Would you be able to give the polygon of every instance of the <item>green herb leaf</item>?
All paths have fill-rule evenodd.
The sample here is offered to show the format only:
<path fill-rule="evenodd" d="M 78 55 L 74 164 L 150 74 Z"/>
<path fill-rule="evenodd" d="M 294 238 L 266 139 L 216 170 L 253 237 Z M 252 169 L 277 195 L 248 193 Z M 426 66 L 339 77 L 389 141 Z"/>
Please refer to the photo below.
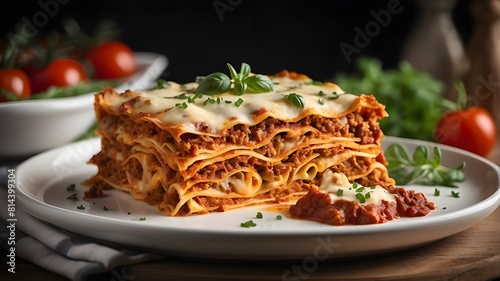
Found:
<path fill-rule="evenodd" d="M 451 187 L 457 187 L 456 183 L 465 181 L 465 176 L 462 170 L 465 166 L 465 162 L 463 162 L 455 168 L 446 167 L 441 164 L 441 152 L 438 147 L 434 147 L 434 156 L 429 158 L 427 147 L 422 145 L 417 146 L 411 158 L 407 149 L 404 145 L 397 143 L 393 143 L 385 150 L 385 156 L 388 163 L 387 168 L 391 177 L 400 185 L 416 184 L 427 185 L 437 185 Z"/>
<path fill-rule="evenodd" d="M 335 100 L 339 98 L 339 96 L 337 92 L 332 92 L 332 96 L 327 98 L 329 99 L 327 100 Z"/>
<path fill-rule="evenodd" d="M 220 72 L 213 73 L 205 77 L 197 76 L 198 88 L 193 92 L 211 95 L 219 94 L 228 91 L 234 84 L 234 92 L 239 95 L 242 95 L 248 88 L 251 92 L 258 93 L 273 91 L 273 84 L 268 76 L 259 74 L 250 76 L 251 70 L 250 66 L 242 62 L 240 72 L 238 73 L 231 64 L 227 63 L 231 78 Z"/>
<path fill-rule="evenodd" d="M 256 74 L 258 75 L 250 76 L 244 79 L 244 83 L 248 84 L 248 89 L 253 92 L 256 93 L 262 93 L 269 92 L 273 90 L 273 84 L 269 77 L 264 75 Z"/>
<path fill-rule="evenodd" d="M 229 90 L 231 86 L 231 79 L 225 74 L 220 72 L 216 72 L 211 74 L 207 76 L 202 80 L 197 88 L 194 93 L 197 94 L 215 95 L 218 94 L 223 93 Z"/>
<path fill-rule="evenodd" d="M 356 193 L 356 195 L 355 195 L 359 202 L 361 203 L 365 203 L 366 201 L 366 200 L 364 195 L 360 193 Z"/>
<path fill-rule="evenodd" d="M 251 72 L 251 70 L 250 66 L 246 63 L 242 63 L 241 66 L 239 75 L 242 77 L 248 77 Z"/>
<path fill-rule="evenodd" d="M 234 68 L 231 64 L 227 63 L 227 65 L 229 69 L 230 75 L 232 79 L 236 79 L 239 75 L 238 74 Z"/>
<path fill-rule="evenodd" d="M 293 105 L 300 108 L 304 108 L 304 100 L 302 96 L 295 93 L 292 93 L 285 96 L 288 101 Z"/>
<path fill-rule="evenodd" d="M 261 212 L 257 212 L 256 217 L 256 218 L 261 219 L 263 218 L 263 214 Z"/>
<path fill-rule="evenodd" d="M 234 90 L 236 94 L 241 95 L 245 92 L 247 88 L 247 84 L 243 83 L 241 80 L 237 79 L 234 82 Z"/>
<path fill-rule="evenodd" d="M 71 200 L 76 200 L 74 201 L 78 200 L 78 198 L 77 193 L 75 193 L 71 195 L 66 198 L 66 199 Z"/>
<path fill-rule="evenodd" d="M 151 89 L 163 89 L 171 87 L 171 84 L 167 81 L 163 79 L 157 79 L 153 84 L 153 88 Z"/>
<path fill-rule="evenodd" d="M 254 227 L 257 225 L 251 220 L 248 221 L 240 224 L 241 227 L 247 227 L 245 228 Z"/>
<path fill-rule="evenodd" d="M 72 183 L 74 184 L 71 184 L 65 189 L 69 192 L 74 192 L 75 190 L 76 184 Z"/>
<path fill-rule="evenodd" d="M 241 105 L 242 103 L 243 105 L 244 100 L 241 98 L 240 98 L 235 102 L 235 106 L 240 107 Z"/>

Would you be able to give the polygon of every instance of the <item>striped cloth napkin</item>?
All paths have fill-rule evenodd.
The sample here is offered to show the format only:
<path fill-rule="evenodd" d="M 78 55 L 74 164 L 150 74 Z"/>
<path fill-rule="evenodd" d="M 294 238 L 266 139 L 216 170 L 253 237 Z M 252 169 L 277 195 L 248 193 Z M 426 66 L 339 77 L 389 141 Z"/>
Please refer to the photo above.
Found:
<path fill-rule="evenodd" d="M 16 222 L 8 221 L 7 198 L 7 193 L 4 188 L 0 188 L 1 207 L 0 216 L 0 247 L 7 252 L 7 257 L 12 254 L 11 247 L 15 247 L 15 257 L 29 261 L 47 270 L 58 274 L 72 280 L 82 281 L 91 280 L 98 274 L 107 274 L 118 280 L 125 280 L 124 271 L 120 271 L 118 267 L 166 257 L 151 253 L 139 252 L 127 249 L 113 248 L 70 235 L 30 215 L 19 206 L 15 209 Z M 15 230 L 15 246 L 9 238 L 13 236 Z"/>

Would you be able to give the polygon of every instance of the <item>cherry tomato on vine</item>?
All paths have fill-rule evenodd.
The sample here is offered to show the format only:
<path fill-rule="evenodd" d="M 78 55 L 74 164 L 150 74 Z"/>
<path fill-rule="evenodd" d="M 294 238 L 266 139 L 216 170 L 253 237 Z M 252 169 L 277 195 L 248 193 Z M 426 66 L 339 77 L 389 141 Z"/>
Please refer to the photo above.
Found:
<path fill-rule="evenodd" d="M 27 72 L 31 82 L 32 89 L 34 93 L 46 90 L 51 86 L 63 87 L 75 85 L 76 83 L 87 81 L 88 79 L 87 75 L 81 63 L 75 60 L 65 58 L 61 58 L 53 61 L 43 68 L 32 68 Z"/>
<path fill-rule="evenodd" d="M 31 87 L 29 79 L 27 75 L 23 70 L 19 69 L 0 69 L 0 88 L 21 98 L 27 98 L 31 96 Z M 5 102 L 9 100 L 1 95 L 0 96 L 0 102 Z"/>
<path fill-rule="evenodd" d="M 93 65 L 96 78 L 101 79 L 112 79 L 127 76 L 135 73 L 137 67 L 134 54 L 130 47 L 121 41 L 113 40 L 108 40 L 90 49 L 85 55 L 85 56 Z"/>
<path fill-rule="evenodd" d="M 442 116 L 437 125 L 435 135 L 436 140 L 440 143 L 464 149 L 479 155 L 485 157 L 492 151 L 495 145 L 497 136 L 497 129 L 493 118 L 489 112 L 482 108 L 478 107 L 472 107 L 450 112 Z"/>

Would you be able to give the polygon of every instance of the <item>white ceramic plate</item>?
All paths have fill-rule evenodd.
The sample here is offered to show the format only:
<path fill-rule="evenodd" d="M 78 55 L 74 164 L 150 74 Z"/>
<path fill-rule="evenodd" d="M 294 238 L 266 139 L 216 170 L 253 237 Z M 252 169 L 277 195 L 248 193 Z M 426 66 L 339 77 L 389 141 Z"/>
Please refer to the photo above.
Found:
<path fill-rule="evenodd" d="M 78 184 L 93 175 L 98 169 L 85 163 L 100 147 L 98 138 L 78 142 L 36 155 L 17 166 L 18 194 L 21 204 L 29 213 L 62 229 L 103 242 L 110 242 L 161 253 L 196 258 L 254 260 L 297 260 L 311 258 L 319 260 L 329 258 L 353 257 L 386 253 L 421 246 L 463 231 L 491 214 L 497 207 L 500 201 L 499 178 L 499 167 L 485 159 L 461 150 L 440 145 L 444 165 L 455 166 L 466 160 L 466 180 L 457 188 L 437 187 L 441 192 L 440 197 L 433 196 L 435 187 L 417 186 L 406 186 L 406 188 L 424 192 L 429 199 L 437 204 L 438 209 L 425 217 L 401 219 L 378 225 L 334 226 L 309 221 L 290 218 L 285 212 L 281 213 L 266 206 L 257 206 L 219 213 L 182 217 L 165 217 L 153 207 L 133 200 L 128 194 L 115 190 L 106 192 L 106 197 L 86 201 L 82 199 L 85 188 Z M 420 144 L 435 147 L 434 143 L 387 137 L 383 145 L 393 142 L 402 143 L 411 149 Z M 77 183 L 76 191 L 79 199 L 75 201 L 66 198 L 72 194 L 65 189 L 72 183 Z M 252 220 L 258 225 L 250 228 L 240 227 L 240 223 Z M 460 198 L 452 198 L 451 191 L 459 192 Z M 264 218 L 256 219 L 257 212 L 262 212 Z M 276 219 L 279 214 L 284 217 L 280 220 Z M 80 210 L 79 205 L 86 209 Z"/>

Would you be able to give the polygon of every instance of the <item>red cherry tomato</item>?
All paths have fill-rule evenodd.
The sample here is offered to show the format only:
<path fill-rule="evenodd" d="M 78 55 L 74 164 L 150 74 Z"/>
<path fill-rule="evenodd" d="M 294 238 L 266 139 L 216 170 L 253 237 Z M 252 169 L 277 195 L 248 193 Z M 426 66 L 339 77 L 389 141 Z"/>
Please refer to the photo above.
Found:
<path fill-rule="evenodd" d="M 33 93 L 43 91 L 47 89 L 51 86 L 65 87 L 74 85 L 80 82 L 87 81 L 88 79 L 87 75 L 81 63 L 72 59 L 62 58 L 53 61 L 44 68 L 36 69 L 31 69 L 28 73 L 31 82 Z"/>
<path fill-rule="evenodd" d="M 26 73 L 19 69 L 0 69 L 0 88 L 17 96 L 21 98 L 28 98 L 31 94 L 31 87 L 29 79 Z M 0 102 L 9 101 L 0 94 Z"/>
<path fill-rule="evenodd" d="M 135 73 L 137 67 L 134 54 L 130 47 L 121 41 L 111 40 L 100 44 L 87 52 L 85 56 L 93 65 L 96 78 L 101 79 L 112 79 L 127 76 Z"/>
<path fill-rule="evenodd" d="M 441 118 L 437 125 L 435 135 L 435 139 L 440 143 L 460 148 L 477 154 L 481 156 L 486 157 L 493 149 L 495 145 L 497 136 L 497 129 L 493 118 L 489 112 L 482 108 L 478 107 L 471 107 L 446 114 Z"/>

